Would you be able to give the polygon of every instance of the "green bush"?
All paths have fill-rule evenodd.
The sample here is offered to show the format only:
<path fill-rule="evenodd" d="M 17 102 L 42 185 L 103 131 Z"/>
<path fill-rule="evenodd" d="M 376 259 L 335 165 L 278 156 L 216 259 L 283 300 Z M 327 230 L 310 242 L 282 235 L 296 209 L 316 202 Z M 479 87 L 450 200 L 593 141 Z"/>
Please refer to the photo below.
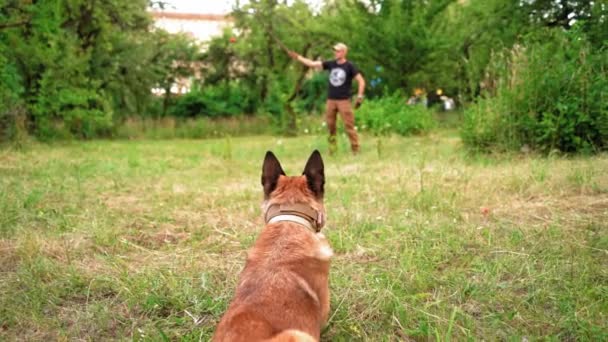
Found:
<path fill-rule="evenodd" d="M 359 130 L 369 132 L 373 134 L 384 134 L 395 133 L 400 135 L 404 135 L 418 134 L 427 132 L 436 126 L 436 122 L 432 111 L 420 105 L 407 105 L 404 97 L 397 93 L 381 98 L 364 102 L 362 106 L 356 111 L 356 120 Z"/>
<path fill-rule="evenodd" d="M 73 137 L 89 139 L 102 136 L 108 136 L 113 124 L 113 113 L 112 108 L 104 92 L 93 87 L 88 87 L 82 83 L 75 77 L 71 79 L 54 76 L 47 77 L 44 75 L 41 81 L 41 89 L 33 107 L 33 113 L 36 126 L 36 135 L 43 140 L 64 139 Z"/>
<path fill-rule="evenodd" d="M 327 96 L 328 73 L 324 72 L 317 72 L 309 79 L 303 82 L 300 92 L 300 98 L 296 101 L 295 106 L 298 112 L 314 113 L 323 111 Z"/>
<path fill-rule="evenodd" d="M 25 127 L 20 127 L 19 122 L 21 118 L 23 110 L 23 104 L 20 98 L 23 92 L 19 75 L 14 65 L 8 63 L 8 60 L 3 56 L 4 50 L 0 44 L 0 142 L 17 139 L 20 134 L 20 128 L 25 132 Z"/>
<path fill-rule="evenodd" d="M 210 117 L 210 118 L 236 116 L 248 113 L 251 114 L 254 110 L 253 96 L 238 82 L 214 85 L 200 88 L 195 88 L 187 94 L 177 98 L 169 111 L 169 115 L 182 118 L 190 118 L 199 116 Z"/>
<path fill-rule="evenodd" d="M 556 150 L 564 152 L 588 152 L 604 150 L 608 147 L 608 55 L 605 50 L 594 50 L 581 32 L 576 28 L 569 31 L 548 30 L 527 38 L 523 46 L 517 46 L 508 53 L 496 57 L 488 73 L 497 76 L 486 84 L 496 84 L 495 89 L 489 89 L 496 95 L 483 98 L 465 111 L 465 120 L 462 132 L 462 138 L 466 145 L 477 150 L 516 150 L 525 146 L 545 153 Z"/>

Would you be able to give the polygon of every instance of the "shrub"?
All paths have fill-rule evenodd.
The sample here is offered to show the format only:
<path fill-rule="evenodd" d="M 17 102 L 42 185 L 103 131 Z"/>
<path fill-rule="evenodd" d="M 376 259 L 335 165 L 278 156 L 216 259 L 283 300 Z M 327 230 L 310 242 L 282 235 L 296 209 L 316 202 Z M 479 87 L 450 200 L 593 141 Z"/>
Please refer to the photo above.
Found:
<path fill-rule="evenodd" d="M 73 85 L 66 85 L 49 82 L 47 88 L 46 77 L 42 81 L 43 88 L 33 108 L 33 112 L 36 125 L 36 135 L 43 140 L 56 139 L 63 139 L 72 137 L 88 139 L 103 136 L 108 136 L 113 124 L 113 114 L 111 106 L 101 91 Z"/>
<path fill-rule="evenodd" d="M 0 45 L 0 142 L 11 140 L 18 140 L 22 134 L 25 134 L 26 129 L 23 121 L 25 117 L 22 100 L 20 100 L 23 90 L 20 84 L 21 81 L 14 65 L 9 64 L 7 60 L 3 55 L 3 47 Z"/>
<path fill-rule="evenodd" d="M 309 113 L 320 112 L 324 110 L 324 105 L 326 101 L 327 95 L 328 74 L 324 72 L 316 72 L 311 78 L 304 81 L 302 85 L 302 89 L 300 91 L 300 97 L 296 102 L 295 106 L 298 112 L 304 112 Z"/>
<path fill-rule="evenodd" d="M 523 46 L 517 46 L 507 53 L 495 57 L 488 74 L 497 75 L 495 80 L 487 84 L 496 83 L 495 96 L 483 98 L 465 111 L 465 120 L 461 137 L 467 146 L 477 150 L 516 150 L 525 146 L 544 152 L 556 150 L 564 152 L 584 152 L 605 150 L 608 144 L 608 55 L 605 50 L 594 50 L 579 29 L 575 28 L 569 31 L 548 30 L 527 38 Z"/>
<path fill-rule="evenodd" d="M 253 97 L 239 82 L 234 83 L 213 85 L 200 88 L 195 88 L 188 93 L 176 99 L 174 104 L 170 109 L 169 114 L 176 117 L 189 118 L 200 116 L 211 117 L 222 117 L 235 116 L 247 113 L 251 114 L 254 110 Z"/>
<path fill-rule="evenodd" d="M 358 128 L 362 131 L 367 131 L 373 134 L 381 134 L 396 133 L 400 135 L 407 135 L 424 133 L 435 127 L 436 123 L 432 111 L 420 105 L 407 105 L 403 96 L 397 93 L 381 98 L 364 102 L 360 109 L 357 110 L 355 115 Z"/>

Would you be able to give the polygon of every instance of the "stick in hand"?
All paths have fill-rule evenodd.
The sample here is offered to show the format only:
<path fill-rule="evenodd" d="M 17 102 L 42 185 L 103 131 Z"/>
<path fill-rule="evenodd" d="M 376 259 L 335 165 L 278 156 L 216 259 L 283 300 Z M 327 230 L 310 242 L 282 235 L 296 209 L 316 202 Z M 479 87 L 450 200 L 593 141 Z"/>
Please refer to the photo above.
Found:
<path fill-rule="evenodd" d="M 362 97 L 358 97 L 355 102 L 355 109 L 358 109 L 361 105 L 363 101 L 363 98 Z"/>

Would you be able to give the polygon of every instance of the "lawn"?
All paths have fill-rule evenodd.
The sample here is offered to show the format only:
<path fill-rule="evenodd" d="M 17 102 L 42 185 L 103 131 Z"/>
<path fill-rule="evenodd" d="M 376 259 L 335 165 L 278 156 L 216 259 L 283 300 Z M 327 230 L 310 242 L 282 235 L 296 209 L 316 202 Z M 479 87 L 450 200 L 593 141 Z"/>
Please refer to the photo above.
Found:
<path fill-rule="evenodd" d="M 262 160 L 266 150 L 274 150 L 288 174 L 300 174 L 312 149 L 319 148 L 325 158 L 327 224 L 325 231 L 335 251 L 330 277 L 332 294 L 330 320 L 321 337 L 325 341 L 374 340 L 536 340 L 547 335 L 556 340 L 608 340 L 608 155 L 576 157 L 506 154 L 489 156 L 467 155 L 454 131 L 442 130 L 428 136 L 408 138 L 363 136 L 363 153 L 352 157 L 342 136 L 339 155 L 329 157 L 324 136 L 303 136 L 295 138 L 257 137 L 205 140 L 132 141 L 96 141 L 49 145 L 33 144 L 22 150 L 0 150 L 0 340 L 208 340 L 229 302 L 247 252 L 263 225 L 260 209 L 262 194 L 260 179 Z"/>

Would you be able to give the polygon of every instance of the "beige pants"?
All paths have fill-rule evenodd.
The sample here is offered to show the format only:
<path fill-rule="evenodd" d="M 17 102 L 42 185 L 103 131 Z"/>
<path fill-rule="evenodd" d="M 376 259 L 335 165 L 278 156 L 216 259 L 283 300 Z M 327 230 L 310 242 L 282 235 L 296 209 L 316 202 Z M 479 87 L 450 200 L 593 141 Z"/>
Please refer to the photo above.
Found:
<path fill-rule="evenodd" d="M 357 152 L 359 149 L 359 142 L 357 133 L 354 126 L 354 115 L 350 100 L 347 99 L 343 100 L 334 100 L 328 99 L 326 105 L 326 120 L 330 135 L 329 140 L 331 144 L 335 144 L 336 126 L 337 113 L 339 113 L 343 121 L 351 144 L 351 148 L 353 152 Z"/>

